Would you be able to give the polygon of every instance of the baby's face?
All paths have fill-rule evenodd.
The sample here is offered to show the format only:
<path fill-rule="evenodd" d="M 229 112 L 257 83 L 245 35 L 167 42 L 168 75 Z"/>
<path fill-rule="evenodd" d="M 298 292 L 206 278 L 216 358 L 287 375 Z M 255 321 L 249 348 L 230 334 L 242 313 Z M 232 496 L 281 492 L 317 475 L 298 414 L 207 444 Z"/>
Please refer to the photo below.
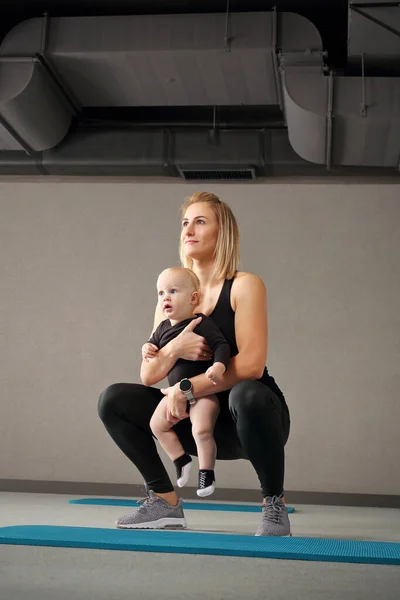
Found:
<path fill-rule="evenodd" d="M 193 313 L 196 303 L 193 299 L 193 287 L 189 278 L 185 276 L 181 273 L 172 269 L 168 269 L 159 276 L 157 283 L 158 303 L 166 318 L 174 320 L 178 320 L 190 317 Z"/>

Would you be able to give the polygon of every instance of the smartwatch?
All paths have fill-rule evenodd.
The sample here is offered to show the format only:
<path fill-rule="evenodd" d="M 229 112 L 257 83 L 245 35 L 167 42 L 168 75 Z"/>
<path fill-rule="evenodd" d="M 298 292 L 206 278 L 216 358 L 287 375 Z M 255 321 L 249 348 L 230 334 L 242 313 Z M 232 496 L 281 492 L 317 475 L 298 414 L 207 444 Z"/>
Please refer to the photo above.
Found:
<path fill-rule="evenodd" d="M 187 378 L 185 378 L 180 381 L 179 386 L 180 390 L 183 392 L 187 399 L 190 405 L 194 405 L 196 401 L 196 399 L 192 393 L 193 387 L 191 381 Z"/>

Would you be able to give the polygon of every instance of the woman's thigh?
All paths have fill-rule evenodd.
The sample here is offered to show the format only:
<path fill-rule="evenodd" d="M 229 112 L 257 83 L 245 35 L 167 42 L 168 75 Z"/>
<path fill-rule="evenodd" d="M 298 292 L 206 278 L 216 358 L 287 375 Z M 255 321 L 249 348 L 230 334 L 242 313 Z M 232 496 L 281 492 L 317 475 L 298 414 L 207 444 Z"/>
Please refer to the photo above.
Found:
<path fill-rule="evenodd" d="M 251 429 L 253 419 L 258 419 L 259 410 L 266 415 L 270 410 L 274 417 L 277 413 L 279 417 L 278 422 L 282 429 L 284 443 L 286 443 L 289 434 L 290 420 L 282 402 L 275 392 L 261 382 L 245 380 L 239 383 L 230 390 L 218 394 L 220 405 L 220 413 L 215 426 L 214 435 L 217 446 L 217 458 L 224 460 L 248 459 L 246 451 L 242 446 L 238 435 L 235 414 L 236 409 L 240 411 L 242 420 L 248 421 L 248 425 Z"/>
<path fill-rule="evenodd" d="M 237 431 L 237 427 L 229 408 L 229 397 L 231 390 L 228 390 L 217 394 L 220 407 L 220 412 L 217 419 L 214 430 L 214 436 L 217 447 L 217 459 L 222 460 L 230 460 L 245 459 L 247 457 L 240 443 Z"/>
<path fill-rule="evenodd" d="M 258 403 L 268 402 L 278 411 L 281 419 L 285 441 L 288 437 L 289 429 L 288 419 L 281 402 L 277 395 L 265 385 L 256 381 L 246 381 L 238 384 L 231 389 L 217 394 L 220 411 L 214 427 L 214 436 L 217 447 L 217 459 L 224 460 L 249 459 L 240 442 L 237 431 L 237 426 L 234 416 L 234 405 L 246 400 L 246 391 L 253 388 L 257 391 L 255 395 Z M 192 456 L 197 456 L 196 444 L 192 434 L 192 425 L 188 418 L 177 423 L 173 428 L 180 440 L 185 451 Z M 152 410 L 148 405 L 147 420 L 148 424 L 155 409 L 162 397 L 161 391 L 152 388 L 144 388 L 152 391 Z M 153 404 L 157 397 L 156 405 Z M 250 410 L 248 413 L 250 418 Z"/>
<path fill-rule="evenodd" d="M 290 418 L 284 402 L 277 394 L 266 385 L 258 381 L 251 381 L 247 380 L 239 383 L 231 390 L 229 397 L 229 405 L 230 411 L 235 421 L 240 420 L 241 426 L 247 427 L 249 432 L 254 428 L 259 428 L 261 422 L 265 428 L 265 435 L 267 435 L 271 428 L 281 430 L 283 444 L 285 444 L 288 438 L 290 426 Z"/>
<path fill-rule="evenodd" d="M 142 426 L 149 426 L 150 420 L 153 414 L 163 397 L 163 395 L 159 389 L 145 386 L 140 384 L 128 383 L 115 383 L 106 388 L 100 396 L 98 404 L 98 412 L 101 419 L 105 422 L 112 420 L 115 415 L 132 423 Z"/>

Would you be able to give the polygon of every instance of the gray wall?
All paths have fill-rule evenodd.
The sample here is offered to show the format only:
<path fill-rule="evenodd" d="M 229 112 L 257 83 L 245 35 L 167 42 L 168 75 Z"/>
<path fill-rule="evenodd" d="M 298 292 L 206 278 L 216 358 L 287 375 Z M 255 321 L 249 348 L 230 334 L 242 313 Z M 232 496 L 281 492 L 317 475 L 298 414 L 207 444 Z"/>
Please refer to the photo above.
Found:
<path fill-rule="evenodd" d="M 178 263 L 179 207 L 185 196 L 199 189 L 211 189 L 230 203 L 240 223 L 242 243 L 242 268 L 261 275 L 268 288 L 270 332 L 268 366 L 285 393 L 292 414 L 292 432 L 287 447 L 286 490 L 383 494 L 400 494 L 399 450 L 400 328 L 400 187 L 395 185 L 330 183 L 325 182 L 206 185 L 74 180 L 19 180 L 0 181 L 0 264 L 1 268 L 0 329 L 2 339 L 0 361 L 0 478 L 80 482 L 141 483 L 141 477 L 110 440 L 96 414 L 97 397 L 108 384 L 119 381 L 139 381 L 140 348 L 151 330 L 156 299 L 155 282 L 160 269 Z M 218 487 L 258 488 L 257 477 L 248 462 L 217 463 Z"/>

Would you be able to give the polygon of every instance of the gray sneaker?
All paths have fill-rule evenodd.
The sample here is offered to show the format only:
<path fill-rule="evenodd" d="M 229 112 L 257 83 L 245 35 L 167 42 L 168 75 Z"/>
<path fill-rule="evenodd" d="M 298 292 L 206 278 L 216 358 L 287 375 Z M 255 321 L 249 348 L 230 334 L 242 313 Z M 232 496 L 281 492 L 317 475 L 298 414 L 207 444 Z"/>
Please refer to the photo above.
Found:
<path fill-rule="evenodd" d="M 291 536 L 290 525 L 288 514 L 286 506 L 281 501 L 283 494 L 280 496 L 266 497 L 266 503 L 262 505 L 262 512 L 263 510 L 262 520 L 255 535 L 258 536 L 281 536 L 286 537 Z"/>
<path fill-rule="evenodd" d="M 174 528 L 187 528 L 187 523 L 183 511 L 181 498 L 176 506 L 172 506 L 158 496 L 150 489 L 147 498 L 141 501 L 141 506 L 133 512 L 120 517 L 115 523 L 118 528 L 135 529 L 161 529 L 169 527 Z"/>

